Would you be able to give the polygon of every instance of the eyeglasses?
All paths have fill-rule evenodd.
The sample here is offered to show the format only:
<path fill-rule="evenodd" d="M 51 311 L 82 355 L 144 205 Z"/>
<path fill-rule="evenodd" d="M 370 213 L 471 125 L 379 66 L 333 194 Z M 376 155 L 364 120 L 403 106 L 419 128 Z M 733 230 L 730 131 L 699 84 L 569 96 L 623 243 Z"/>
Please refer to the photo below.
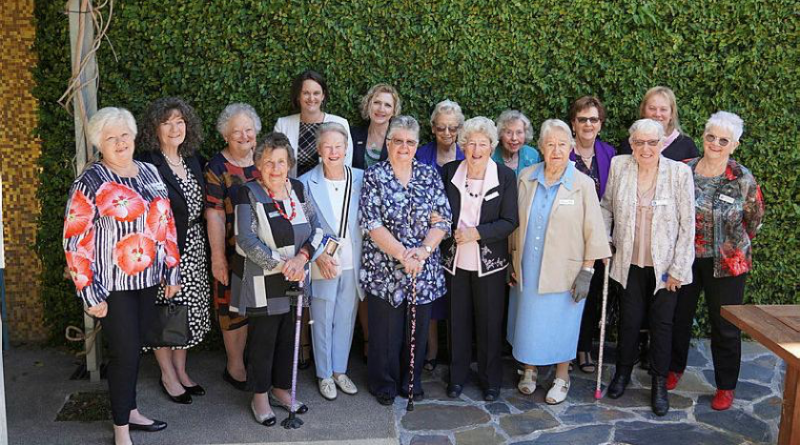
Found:
<path fill-rule="evenodd" d="M 600 118 L 598 117 L 576 117 L 577 121 L 581 124 L 585 124 L 589 122 L 593 124 L 600 122 Z"/>
<path fill-rule="evenodd" d="M 731 141 L 730 139 L 726 138 L 719 138 L 712 134 L 706 134 L 704 138 L 706 142 L 710 143 L 714 143 L 716 142 L 718 146 L 723 147 L 727 146 Z"/>
<path fill-rule="evenodd" d="M 449 131 L 449 133 L 454 134 L 462 127 L 460 125 L 456 126 L 440 126 L 436 125 L 438 126 L 434 126 L 434 131 L 438 132 L 439 133 L 444 133 L 445 131 Z"/>
<path fill-rule="evenodd" d="M 632 141 L 632 145 L 638 148 L 641 148 L 645 146 L 645 144 L 651 147 L 657 147 L 660 141 L 661 140 L 655 139 L 653 140 L 634 140 Z"/>
<path fill-rule="evenodd" d="M 390 141 L 393 145 L 399 147 L 404 145 L 409 147 L 412 148 L 416 147 L 418 143 L 418 141 L 414 140 L 405 140 L 392 138 Z"/>

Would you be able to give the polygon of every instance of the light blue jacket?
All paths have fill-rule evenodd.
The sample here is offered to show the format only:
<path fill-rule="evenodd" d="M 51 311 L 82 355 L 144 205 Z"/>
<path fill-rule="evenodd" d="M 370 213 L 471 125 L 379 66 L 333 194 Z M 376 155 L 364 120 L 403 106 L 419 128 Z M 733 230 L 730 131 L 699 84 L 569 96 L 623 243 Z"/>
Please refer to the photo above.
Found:
<path fill-rule="evenodd" d="M 528 145 L 523 145 L 519 151 L 519 161 L 515 172 L 518 176 L 521 171 L 529 166 L 536 164 L 542 161 L 541 157 L 536 149 Z M 500 165 L 505 165 L 502 153 L 502 147 L 499 143 L 492 156 L 492 159 Z"/>

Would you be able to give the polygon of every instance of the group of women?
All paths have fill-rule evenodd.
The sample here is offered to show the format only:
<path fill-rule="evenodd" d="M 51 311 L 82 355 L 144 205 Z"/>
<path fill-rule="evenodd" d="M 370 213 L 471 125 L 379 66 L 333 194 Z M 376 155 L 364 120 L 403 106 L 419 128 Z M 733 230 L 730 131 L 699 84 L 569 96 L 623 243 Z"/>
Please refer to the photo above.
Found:
<path fill-rule="evenodd" d="M 274 405 L 303 415 L 309 407 L 290 396 L 294 333 L 294 306 L 309 306 L 317 389 L 328 400 L 359 391 L 347 373 L 355 322 L 360 319 L 368 362 L 368 389 L 380 404 L 391 405 L 396 396 L 423 399 L 422 369 L 436 367 L 438 341 L 435 320 L 447 320 L 450 361 L 448 396 L 458 398 L 467 384 L 474 336 L 479 382 L 486 401 L 498 399 L 502 380 L 501 349 L 506 338 L 520 367 L 519 392 L 531 395 L 539 384 L 537 366 L 556 365 L 555 379 L 548 384 L 547 404 L 565 401 L 570 387 L 569 365 L 577 357 L 581 370 L 593 372 L 592 350 L 604 269 L 622 286 L 616 371 L 607 393 L 621 398 L 630 380 L 640 328 L 648 326 L 651 334 L 652 409 L 659 416 L 669 411 L 668 390 L 677 387 L 686 364 L 692 321 L 701 290 L 709 308 L 717 391 L 711 406 L 726 410 L 733 402 L 740 361 L 740 331 L 719 316 L 721 304 L 742 304 L 746 277 L 751 265 L 751 244 L 764 214 L 763 200 L 752 174 L 731 158 L 744 129 L 740 117 L 723 111 L 710 116 L 703 134 L 703 157 L 680 128 L 674 93 L 663 86 L 648 91 L 620 153 L 598 138 L 607 114 L 597 97 L 581 97 L 569 109 L 569 123 L 551 118 L 542 123 L 534 149 L 532 122 L 521 112 L 507 109 L 494 121 L 484 117 L 465 118 L 459 105 L 448 99 L 437 104 L 430 119 L 434 140 L 421 146 L 419 121 L 402 114 L 400 96 L 393 87 L 380 83 L 369 90 L 360 107 L 367 126 L 350 128 L 346 120 L 323 111 L 329 91 L 322 75 L 307 70 L 292 84 L 292 103 L 298 113 L 278 120 L 273 131 L 257 140 L 263 124 L 252 106 L 234 102 L 220 113 L 216 127 L 227 145 L 204 165 L 195 152 L 203 140 L 199 120 L 190 106 L 178 98 L 160 99 L 149 106 L 139 126 L 127 109 L 105 107 L 91 118 L 86 132 L 101 156 L 75 179 L 67 205 L 63 240 L 68 268 L 88 314 L 102 319 L 109 342 L 108 377 L 117 444 L 130 443 L 130 430 L 159 431 L 166 423 L 145 417 L 136 407 L 136 386 L 143 333 L 158 304 L 170 300 L 189 306 L 191 342 L 180 348 L 155 348 L 164 393 L 175 403 L 189 403 L 206 392 L 186 371 L 186 350 L 201 341 L 210 328 L 209 301 L 213 302 L 228 358 L 222 377 L 236 389 L 252 392 L 251 411 L 259 424 L 275 425 Z"/>

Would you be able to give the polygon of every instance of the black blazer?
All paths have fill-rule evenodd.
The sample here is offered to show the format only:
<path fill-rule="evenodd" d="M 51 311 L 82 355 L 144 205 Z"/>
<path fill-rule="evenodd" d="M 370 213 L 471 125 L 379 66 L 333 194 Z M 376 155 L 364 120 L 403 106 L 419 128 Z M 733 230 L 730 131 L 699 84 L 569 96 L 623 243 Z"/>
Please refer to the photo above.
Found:
<path fill-rule="evenodd" d="M 156 167 L 163 181 L 166 185 L 171 206 L 175 220 L 178 239 L 178 245 L 180 253 L 183 253 L 185 245 L 187 232 L 190 225 L 198 224 L 203 222 L 203 217 L 193 221 L 189 221 L 188 209 L 186 201 L 179 184 L 177 178 L 166 161 L 161 151 L 147 151 L 138 153 L 136 157 L 138 160 L 152 164 Z M 189 171 L 187 172 L 193 175 L 200 185 L 202 192 L 204 198 L 205 195 L 205 182 L 202 170 L 201 162 L 196 155 L 184 159 Z"/>
<path fill-rule="evenodd" d="M 368 134 L 368 126 L 360 126 L 358 127 L 351 127 L 350 130 L 351 137 L 353 141 L 353 167 L 365 170 L 366 168 L 365 158 L 366 154 L 366 149 Z M 379 160 L 382 161 L 388 159 L 388 153 L 386 144 L 385 140 L 383 146 Z"/>
<path fill-rule="evenodd" d="M 479 224 L 476 228 L 482 238 L 478 241 L 480 248 L 480 265 L 478 273 L 481 277 L 505 269 L 510 262 L 508 238 L 519 225 L 517 183 L 517 178 L 514 171 L 502 164 L 497 164 L 499 185 L 491 190 L 486 190 L 484 195 L 488 197 L 497 192 L 499 196 L 493 199 L 482 201 Z M 457 228 L 460 215 L 461 197 L 461 192 L 451 181 L 460 165 L 464 160 L 451 161 L 443 166 L 442 175 L 444 186 L 452 211 L 452 234 Z M 455 239 L 451 236 L 442 242 L 441 249 L 445 269 L 454 275 L 456 267 L 455 262 L 456 246 Z"/>
<path fill-rule="evenodd" d="M 693 139 L 681 133 L 661 154 L 665 157 L 679 162 L 688 159 L 699 157 L 699 151 Z M 632 154 L 631 146 L 627 138 L 621 142 L 618 150 L 618 154 Z"/>

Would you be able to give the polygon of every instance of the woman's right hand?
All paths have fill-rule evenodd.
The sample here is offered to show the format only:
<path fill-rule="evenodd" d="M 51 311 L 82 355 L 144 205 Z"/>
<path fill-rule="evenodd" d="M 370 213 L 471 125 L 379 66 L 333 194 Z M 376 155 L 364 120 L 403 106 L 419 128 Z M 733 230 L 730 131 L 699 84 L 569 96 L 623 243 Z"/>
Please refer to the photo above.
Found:
<path fill-rule="evenodd" d="M 401 263 L 404 268 L 405 272 L 414 276 L 418 275 L 422 270 L 424 260 L 422 260 L 417 256 L 413 254 L 413 249 L 407 249 L 401 260 Z"/>
<path fill-rule="evenodd" d="M 216 257 L 212 255 L 212 274 L 214 278 L 225 286 L 228 286 L 229 272 L 226 258 L 223 256 Z"/>
<path fill-rule="evenodd" d="M 433 211 L 431 214 L 430 219 L 430 225 L 432 226 L 440 222 L 445 221 L 443 217 L 437 212 Z"/>
<path fill-rule="evenodd" d="M 317 258 L 316 263 L 324 279 L 332 279 L 336 277 L 338 270 L 338 263 L 336 259 L 327 253 L 324 253 Z"/>
<path fill-rule="evenodd" d="M 84 311 L 89 315 L 96 318 L 104 318 L 107 314 L 107 304 L 105 301 L 93 306 L 88 308 Z"/>

